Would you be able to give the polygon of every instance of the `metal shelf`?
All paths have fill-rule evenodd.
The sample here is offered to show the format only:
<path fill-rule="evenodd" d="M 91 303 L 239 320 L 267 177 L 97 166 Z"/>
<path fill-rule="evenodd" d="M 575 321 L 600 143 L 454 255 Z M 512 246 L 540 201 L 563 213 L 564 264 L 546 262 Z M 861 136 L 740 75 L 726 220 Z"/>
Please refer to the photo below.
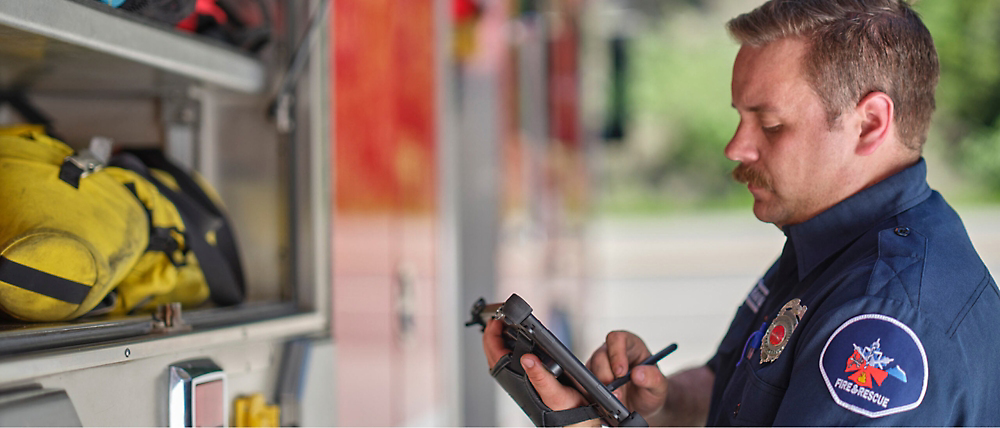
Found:
<path fill-rule="evenodd" d="M 265 89 L 266 67 L 261 61 L 230 48 L 209 42 L 166 28 L 150 24 L 93 0 L 5 0 L 0 5 L 0 88 L 23 88 L 46 91 L 78 91 L 82 89 L 101 91 L 157 91 L 182 85 L 192 81 L 207 83 L 246 93 L 256 93 Z"/>
<path fill-rule="evenodd" d="M 105 344 L 117 340 L 135 340 L 139 338 L 150 339 L 149 334 L 156 331 L 156 321 L 151 315 L 84 319 L 65 322 L 43 323 L 25 323 L 10 321 L 0 321 L 0 361 L 5 361 L 12 356 L 47 350 L 64 349 L 76 346 Z M 300 309 L 293 303 L 278 303 L 247 303 L 231 307 L 196 309 L 182 312 L 184 323 L 192 328 L 197 333 L 219 328 L 245 326 L 264 321 L 272 321 L 295 316 L 306 317 L 317 317 L 316 313 Z M 162 333 L 159 337 L 168 337 Z"/>

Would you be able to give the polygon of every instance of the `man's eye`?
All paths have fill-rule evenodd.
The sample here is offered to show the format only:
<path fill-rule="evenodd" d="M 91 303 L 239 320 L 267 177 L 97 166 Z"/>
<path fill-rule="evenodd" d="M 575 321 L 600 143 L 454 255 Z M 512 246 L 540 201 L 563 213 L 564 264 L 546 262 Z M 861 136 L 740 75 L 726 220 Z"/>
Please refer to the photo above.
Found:
<path fill-rule="evenodd" d="M 766 133 L 776 133 L 780 131 L 783 127 L 783 125 L 779 124 L 778 125 L 770 126 L 766 126 L 762 127 L 762 130 Z"/>

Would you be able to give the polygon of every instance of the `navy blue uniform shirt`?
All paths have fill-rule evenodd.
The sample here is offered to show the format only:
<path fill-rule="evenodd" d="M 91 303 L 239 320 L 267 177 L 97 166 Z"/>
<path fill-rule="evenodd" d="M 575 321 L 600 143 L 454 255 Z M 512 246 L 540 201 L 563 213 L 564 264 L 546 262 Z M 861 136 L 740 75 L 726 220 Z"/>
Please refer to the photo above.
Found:
<path fill-rule="evenodd" d="M 972 245 L 961 220 L 939 194 L 927 187 L 925 161 L 920 162 L 854 195 L 804 223 L 783 228 L 787 238 L 782 254 L 749 294 L 708 366 L 716 373 L 708 425 L 1000 425 L 1000 291 Z M 762 346 L 773 354 L 781 348 L 775 360 L 761 363 Z M 799 299 L 798 315 L 782 309 L 794 299 Z"/>

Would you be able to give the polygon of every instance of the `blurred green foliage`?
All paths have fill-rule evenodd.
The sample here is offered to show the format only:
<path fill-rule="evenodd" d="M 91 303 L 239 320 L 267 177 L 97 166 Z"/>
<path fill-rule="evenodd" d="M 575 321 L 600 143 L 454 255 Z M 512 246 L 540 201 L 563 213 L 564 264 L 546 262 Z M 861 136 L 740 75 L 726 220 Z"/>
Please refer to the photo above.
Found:
<path fill-rule="evenodd" d="M 730 92 L 731 63 L 737 50 L 735 44 L 722 37 L 676 37 L 669 34 L 660 34 L 637 40 L 634 50 L 637 57 L 635 93 L 632 98 L 642 113 L 664 118 L 664 125 L 672 130 L 661 166 L 664 176 L 676 180 L 693 176 L 698 178 L 686 180 L 686 185 L 700 193 L 716 195 L 733 190 L 736 186 L 730 186 L 729 172 L 733 166 L 723 157 L 723 149 L 735 129 L 738 119 L 729 102 Z M 667 28 L 665 32 L 670 33 L 677 29 Z"/>
<path fill-rule="evenodd" d="M 627 141 L 626 145 L 656 145 L 655 158 L 628 172 L 639 177 L 630 188 L 618 190 L 605 200 L 603 208 L 612 212 L 650 213 L 655 211 L 726 206 L 748 206 L 749 197 L 744 187 L 732 181 L 729 174 L 735 164 L 724 157 L 723 150 L 738 123 L 738 116 L 731 107 L 730 84 L 733 60 L 739 47 L 724 30 L 724 22 L 734 14 L 730 8 L 709 7 L 725 1 L 702 1 L 697 8 L 688 3 L 680 3 L 663 15 L 662 22 L 634 35 L 630 49 L 630 139 L 655 138 L 660 141 L 644 142 Z M 927 147 L 927 156 L 943 158 L 943 165 L 960 179 L 958 193 L 967 202 L 1000 202 L 1000 0 L 921 0 L 915 5 L 935 39 L 941 64 L 941 78 L 937 94 L 937 111 Z M 656 127 L 656 132 L 635 132 L 640 127 Z M 759 3 L 755 1 L 739 9 L 745 11 Z"/>
<path fill-rule="evenodd" d="M 970 186 L 982 188 L 977 197 L 995 201 L 1000 200 L 1000 2 L 993 0 L 926 0 L 916 3 L 915 7 L 934 37 L 941 65 L 941 78 L 938 88 L 934 139 L 927 144 L 939 144 L 944 157 L 960 176 L 969 181 Z"/>
<path fill-rule="evenodd" d="M 638 176 L 632 187 L 619 187 L 605 202 L 605 210 L 622 213 L 649 213 L 665 210 L 725 206 L 747 206 L 751 199 L 743 187 L 729 177 L 735 164 L 724 157 L 723 150 L 738 123 L 738 116 L 730 105 L 730 84 L 733 61 L 739 46 L 729 38 L 723 28 L 724 18 L 710 8 L 675 3 L 673 8 L 663 15 L 663 22 L 632 38 L 630 47 L 629 96 L 632 121 L 626 148 L 631 145 L 656 146 L 638 166 L 626 172 Z M 658 141 L 635 141 L 655 137 Z"/>

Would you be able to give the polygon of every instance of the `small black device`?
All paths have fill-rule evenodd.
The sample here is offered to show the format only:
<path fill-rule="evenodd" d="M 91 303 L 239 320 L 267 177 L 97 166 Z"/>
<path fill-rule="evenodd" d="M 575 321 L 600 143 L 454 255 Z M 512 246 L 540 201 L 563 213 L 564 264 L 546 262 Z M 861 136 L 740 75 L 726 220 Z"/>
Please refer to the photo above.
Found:
<path fill-rule="evenodd" d="M 532 309 L 518 294 L 512 294 L 503 304 L 487 304 L 480 298 L 473 306 L 471 311 L 472 319 L 465 326 L 480 325 L 484 331 L 490 319 L 498 319 L 504 323 L 504 339 L 506 347 L 513 351 L 501 358 L 491 370 L 491 374 L 537 426 L 562 426 L 600 417 L 609 426 L 648 426 L 647 422 L 636 412 L 631 412 L 612 394 L 612 390 L 603 384 L 536 317 L 531 314 Z M 526 353 L 536 354 L 546 367 L 561 383 L 578 389 L 591 405 L 560 411 L 553 411 L 543 403 L 523 371 L 519 362 L 521 356 Z"/>

